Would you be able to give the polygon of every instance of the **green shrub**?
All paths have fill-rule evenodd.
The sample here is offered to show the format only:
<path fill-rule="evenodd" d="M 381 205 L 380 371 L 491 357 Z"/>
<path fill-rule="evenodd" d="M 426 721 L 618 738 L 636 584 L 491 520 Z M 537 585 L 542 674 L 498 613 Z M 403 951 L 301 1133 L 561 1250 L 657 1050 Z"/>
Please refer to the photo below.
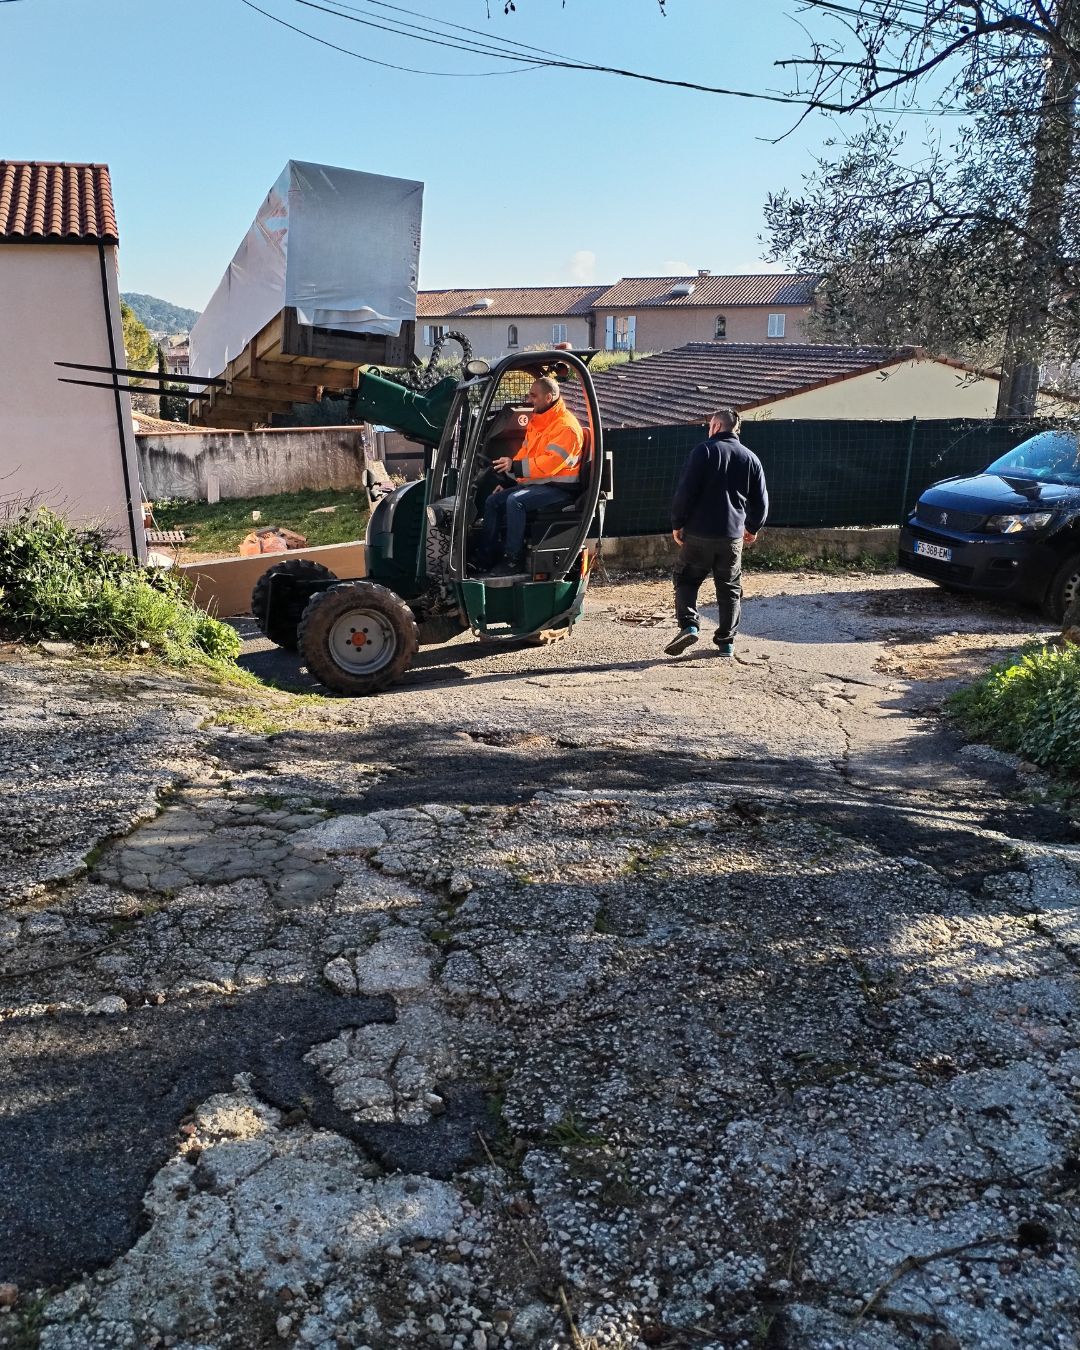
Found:
<path fill-rule="evenodd" d="M 1080 646 L 1057 647 L 1032 645 L 1012 661 L 998 665 L 949 700 L 949 711 L 970 735 L 1016 753 L 1041 766 L 1071 773 L 1080 772 Z"/>
<path fill-rule="evenodd" d="M 194 607 L 179 576 L 147 571 L 135 559 L 111 550 L 107 535 L 102 530 L 73 528 L 48 509 L 24 509 L 12 513 L 0 523 L 0 627 L 25 640 L 56 639 L 101 646 L 115 653 L 151 652 L 179 665 L 197 661 L 218 663 L 235 659 L 241 643 L 233 629 Z"/>

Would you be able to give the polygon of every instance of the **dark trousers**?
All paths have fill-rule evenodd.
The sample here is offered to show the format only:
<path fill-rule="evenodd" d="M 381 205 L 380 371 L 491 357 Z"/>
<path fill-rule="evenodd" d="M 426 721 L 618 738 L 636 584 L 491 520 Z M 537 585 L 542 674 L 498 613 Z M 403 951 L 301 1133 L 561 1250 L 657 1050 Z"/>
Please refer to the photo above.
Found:
<path fill-rule="evenodd" d="M 509 560 L 518 561 L 524 552 L 528 512 L 566 504 L 571 500 L 571 494 L 551 484 L 539 484 L 492 493 L 485 502 L 481 536 L 484 561 L 493 563 L 502 551 Z"/>
<path fill-rule="evenodd" d="M 731 642 L 737 633 L 741 611 L 742 539 L 707 538 L 685 534 L 674 569 L 674 579 L 677 619 L 680 627 L 700 626 L 700 617 L 696 607 L 700 585 L 711 573 L 715 584 L 718 608 L 717 642 Z"/>

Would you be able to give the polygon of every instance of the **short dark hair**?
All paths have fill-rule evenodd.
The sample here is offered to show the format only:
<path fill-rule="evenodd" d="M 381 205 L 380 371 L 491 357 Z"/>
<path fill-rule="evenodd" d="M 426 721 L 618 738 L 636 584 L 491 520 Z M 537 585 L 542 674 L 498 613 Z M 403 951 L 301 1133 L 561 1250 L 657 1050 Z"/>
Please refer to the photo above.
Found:
<path fill-rule="evenodd" d="M 741 429 L 741 416 L 736 410 L 729 408 L 722 408 L 715 411 L 711 416 L 710 420 L 722 420 L 733 434 L 737 436 Z"/>

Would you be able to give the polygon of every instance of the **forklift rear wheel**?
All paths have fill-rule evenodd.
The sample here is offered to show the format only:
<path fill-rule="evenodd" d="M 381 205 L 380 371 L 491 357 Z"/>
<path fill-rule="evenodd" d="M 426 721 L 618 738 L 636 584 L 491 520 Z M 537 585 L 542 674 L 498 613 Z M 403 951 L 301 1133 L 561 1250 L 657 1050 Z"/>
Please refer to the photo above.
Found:
<path fill-rule="evenodd" d="M 340 693 L 360 695 L 378 692 L 398 680 L 410 666 L 419 648 L 416 621 L 409 607 L 392 590 L 368 581 L 341 583 L 313 597 L 305 609 L 298 629 L 299 651 L 309 671 L 323 684 Z"/>
<path fill-rule="evenodd" d="M 297 620 L 289 616 L 296 612 L 291 605 L 276 606 L 277 613 L 270 612 L 271 578 L 287 576 L 306 581 L 336 581 L 334 573 L 322 565 L 309 560 L 293 558 L 272 566 L 259 577 L 253 589 L 250 602 L 252 614 L 261 632 L 279 647 L 292 651 L 298 649 Z"/>

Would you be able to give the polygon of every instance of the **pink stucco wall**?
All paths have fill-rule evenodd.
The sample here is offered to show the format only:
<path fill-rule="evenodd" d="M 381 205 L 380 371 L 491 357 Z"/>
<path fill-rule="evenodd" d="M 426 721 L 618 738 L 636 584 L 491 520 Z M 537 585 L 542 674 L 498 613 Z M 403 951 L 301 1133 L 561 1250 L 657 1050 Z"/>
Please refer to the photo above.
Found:
<path fill-rule="evenodd" d="M 123 467 L 126 455 L 136 522 L 141 522 L 140 492 L 128 395 L 121 395 L 122 432 L 118 425 L 113 391 L 58 383 L 59 375 L 105 381 L 110 377 L 60 370 L 54 363 L 61 360 L 108 366 L 110 355 L 97 245 L 42 245 L 0 244 L 0 503 L 36 499 L 78 523 L 102 523 L 114 533 L 116 546 L 130 552 L 133 545 Z M 124 364 L 115 249 L 106 248 L 106 268 L 114 321 L 113 334 L 118 364 Z M 143 550 L 141 529 L 136 531 L 136 549 Z"/>

